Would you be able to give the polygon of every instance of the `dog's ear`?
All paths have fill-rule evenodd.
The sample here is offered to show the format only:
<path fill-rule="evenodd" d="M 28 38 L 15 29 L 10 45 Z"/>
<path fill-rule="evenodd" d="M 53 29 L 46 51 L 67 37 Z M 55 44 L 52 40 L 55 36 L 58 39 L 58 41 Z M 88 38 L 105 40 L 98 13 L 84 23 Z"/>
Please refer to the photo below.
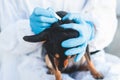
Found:
<path fill-rule="evenodd" d="M 47 38 L 47 32 L 42 32 L 39 34 L 29 36 L 25 36 L 22 38 L 26 41 L 31 42 L 38 42 L 45 41 Z"/>

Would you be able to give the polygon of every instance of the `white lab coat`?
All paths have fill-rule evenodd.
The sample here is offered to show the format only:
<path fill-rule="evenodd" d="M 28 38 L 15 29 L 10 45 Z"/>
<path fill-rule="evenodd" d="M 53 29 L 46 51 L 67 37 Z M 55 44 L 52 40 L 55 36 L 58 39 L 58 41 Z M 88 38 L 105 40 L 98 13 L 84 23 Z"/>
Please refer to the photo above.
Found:
<path fill-rule="evenodd" d="M 35 7 L 41 7 L 47 9 L 45 8 L 51 7 L 56 11 L 64 10 L 72 13 L 80 13 L 80 14 L 84 19 L 89 20 L 93 22 L 95 26 L 95 39 L 90 42 L 90 51 L 101 50 L 110 44 L 110 43 L 113 39 L 116 29 L 117 25 L 116 12 L 116 0 L 4 0 L 0 0 L 1 1 L 0 4 L 1 5 L 0 10 L 1 10 L 0 15 L 0 30 L 1 28 L 0 37 L 0 55 L 2 56 L 1 65 L 6 61 L 6 58 L 10 57 L 11 55 L 13 56 L 9 59 L 8 60 L 9 62 L 11 59 L 11 64 L 14 63 L 16 63 L 16 56 L 17 58 L 19 57 L 28 54 L 30 54 L 34 56 L 39 56 L 41 51 L 41 43 L 31 43 L 27 42 L 22 39 L 24 35 L 29 35 L 33 34 L 30 28 L 29 21 L 29 17 Z M 2 66 L 4 66 L 8 65 L 7 63 Z M 4 71 L 6 69 L 3 69 L 3 73 Z M 86 3 L 85 1 L 86 1 L 88 2 Z M 3 79 L 6 80 L 8 79 Z M 12 62 L 13 61 L 15 62 Z"/>

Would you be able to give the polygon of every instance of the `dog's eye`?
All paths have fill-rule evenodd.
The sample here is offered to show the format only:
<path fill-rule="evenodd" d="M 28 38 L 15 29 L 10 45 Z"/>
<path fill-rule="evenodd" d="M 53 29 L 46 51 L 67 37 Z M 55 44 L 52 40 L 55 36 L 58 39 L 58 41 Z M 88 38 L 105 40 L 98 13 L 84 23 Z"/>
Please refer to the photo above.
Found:
<path fill-rule="evenodd" d="M 57 53 L 56 52 L 55 56 L 57 59 L 61 56 Z"/>

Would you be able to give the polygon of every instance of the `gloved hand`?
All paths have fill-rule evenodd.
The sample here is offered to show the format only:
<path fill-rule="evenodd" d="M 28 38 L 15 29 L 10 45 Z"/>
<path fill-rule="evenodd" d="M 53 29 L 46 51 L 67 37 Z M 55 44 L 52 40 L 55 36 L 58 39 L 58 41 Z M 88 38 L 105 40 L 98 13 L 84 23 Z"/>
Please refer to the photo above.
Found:
<path fill-rule="evenodd" d="M 63 46 L 61 47 L 69 48 L 71 49 L 69 49 L 64 53 L 67 55 L 75 55 L 76 53 L 76 56 L 74 60 L 76 62 L 80 60 L 85 53 L 85 52 L 88 42 L 94 38 L 94 26 L 91 22 L 83 20 L 80 16 L 79 14 L 67 14 L 64 18 L 63 16 L 63 20 L 70 19 L 68 20 L 72 20 L 76 23 L 64 24 L 61 26 L 66 29 L 69 28 L 71 28 L 77 30 L 79 33 L 79 37 L 75 38 L 73 38 L 63 41 L 61 45 Z M 71 48 L 74 47 L 76 48 Z"/>
<path fill-rule="evenodd" d="M 53 9 L 49 8 L 48 9 L 38 8 L 39 7 L 35 8 L 31 16 L 30 17 L 30 24 L 32 31 L 36 34 L 40 33 L 41 32 L 47 28 L 49 28 L 50 27 L 52 23 L 59 21 L 55 18 Z"/>

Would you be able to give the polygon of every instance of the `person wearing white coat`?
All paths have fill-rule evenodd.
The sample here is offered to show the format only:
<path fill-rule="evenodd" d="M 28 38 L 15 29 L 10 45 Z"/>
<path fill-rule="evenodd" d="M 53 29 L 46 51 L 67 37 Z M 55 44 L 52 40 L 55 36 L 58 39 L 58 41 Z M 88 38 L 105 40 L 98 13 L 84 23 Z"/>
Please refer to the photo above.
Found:
<path fill-rule="evenodd" d="M 61 11 L 61 10 L 73 13 L 80 13 L 81 16 L 86 20 L 92 21 L 95 27 L 95 38 L 89 43 L 90 47 L 90 51 L 93 52 L 97 50 L 102 50 L 110 44 L 112 40 L 113 40 L 117 25 L 116 12 L 116 0 L 72 0 L 55 0 L 57 1 L 49 0 L 1 0 L 0 5 L 1 5 L 0 23 L 0 31 L 1 29 L 0 36 L 0 60 L 1 58 L 0 62 L 3 74 L 2 79 L 5 80 L 16 80 L 11 78 L 15 78 L 14 75 L 9 75 L 10 73 L 6 73 L 5 71 L 6 69 L 9 70 L 8 72 L 14 71 L 15 67 L 12 66 L 14 65 L 18 65 L 18 62 L 23 61 L 23 56 L 30 55 L 28 56 L 36 57 L 40 57 L 41 50 L 42 46 L 42 43 L 30 43 L 23 40 L 23 36 L 28 35 L 34 34 L 31 30 L 30 24 L 29 22 L 29 18 L 32 13 L 34 9 L 34 8 L 39 7 L 46 9 L 50 7 L 54 9 L 55 13 L 57 11 Z M 8 67 L 5 66 L 10 66 Z M 8 76 L 10 77 L 5 77 Z"/>

